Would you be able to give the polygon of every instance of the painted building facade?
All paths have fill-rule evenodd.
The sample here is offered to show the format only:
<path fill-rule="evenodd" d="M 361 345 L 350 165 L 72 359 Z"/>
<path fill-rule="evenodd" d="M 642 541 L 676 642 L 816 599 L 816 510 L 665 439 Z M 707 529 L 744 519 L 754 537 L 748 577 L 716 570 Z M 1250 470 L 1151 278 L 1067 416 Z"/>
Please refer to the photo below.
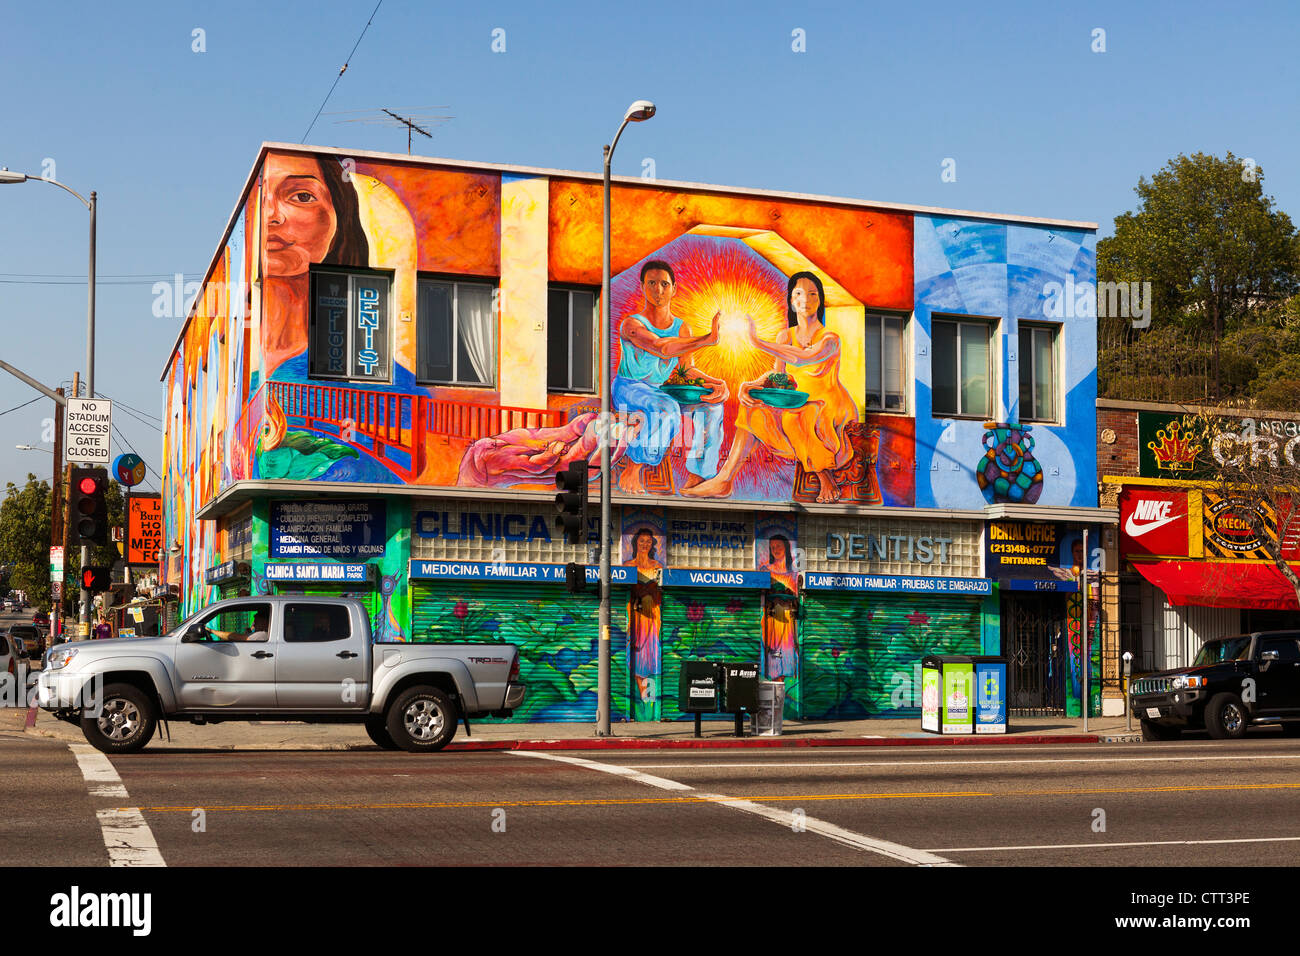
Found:
<path fill-rule="evenodd" d="M 920 656 L 933 652 L 1002 654 L 1011 659 L 1012 707 L 1023 712 L 1078 713 L 1082 703 L 1081 608 L 1076 589 L 1083 530 L 1097 521 L 1094 225 L 639 180 L 614 183 L 611 284 L 614 532 L 614 716 L 629 719 L 675 719 L 680 661 L 698 656 L 751 660 L 786 686 L 787 714 L 809 717 L 903 716 L 918 713 Z M 167 365 L 163 580 L 180 593 L 182 613 L 233 593 L 351 593 L 368 602 L 378 641 L 509 641 L 521 645 L 530 698 L 520 719 L 595 718 L 597 595 L 565 592 L 565 563 L 595 564 L 554 530 L 554 475 L 575 460 L 589 460 L 596 494 L 602 187 L 590 174 L 265 144 Z"/>
<path fill-rule="evenodd" d="M 1125 651 L 1132 652 L 1134 674 L 1189 666 L 1205 640 L 1251 631 L 1291 628 L 1300 607 L 1294 590 L 1276 566 L 1248 521 L 1242 520 L 1241 508 L 1260 509 L 1260 503 L 1225 495 L 1222 483 L 1213 481 L 1214 461 L 1245 454 L 1260 469 L 1293 468 L 1300 455 L 1300 416 L 1293 411 L 1205 408 L 1225 425 L 1209 443 L 1197 437 L 1196 409 L 1174 404 L 1102 400 L 1098 402 L 1098 445 L 1103 501 L 1117 509 L 1120 525 L 1107 542 L 1107 569 L 1103 583 L 1107 684 L 1111 683 L 1112 661 Z M 1292 568 L 1300 572 L 1300 530 L 1266 514 L 1265 526 Z"/>

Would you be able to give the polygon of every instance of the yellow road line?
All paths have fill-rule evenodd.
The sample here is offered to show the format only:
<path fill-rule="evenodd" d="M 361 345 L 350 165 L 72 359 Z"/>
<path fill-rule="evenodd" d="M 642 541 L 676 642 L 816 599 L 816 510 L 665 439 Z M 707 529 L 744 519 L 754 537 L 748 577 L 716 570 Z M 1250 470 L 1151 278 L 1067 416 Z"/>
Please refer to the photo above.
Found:
<path fill-rule="evenodd" d="M 517 800 L 317 804 L 281 804 L 204 806 L 205 812 L 234 812 L 413 809 L 464 809 L 510 807 L 520 808 L 610 806 L 717 803 L 738 799 L 734 797 L 722 799 L 706 796 L 677 796 L 679 797 L 607 798 L 561 800 Z M 1198 792 L 1300 789 L 1300 783 L 1188 786 L 984 791 L 943 791 L 931 792 L 771 795 L 743 797 L 751 802 L 783 802 L 915 799 L 978 797 L 1085 795 L 1137 793 Z M 182 806 L 160 806 L 135 808 L 143 812 L 166 813 L 192 813 L 196 804 Z"/>

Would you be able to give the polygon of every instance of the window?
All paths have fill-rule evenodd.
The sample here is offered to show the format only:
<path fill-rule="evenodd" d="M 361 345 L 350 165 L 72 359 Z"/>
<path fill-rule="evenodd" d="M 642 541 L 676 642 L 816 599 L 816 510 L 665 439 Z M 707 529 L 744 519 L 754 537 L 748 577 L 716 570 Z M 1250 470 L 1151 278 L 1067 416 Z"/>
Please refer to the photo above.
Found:
<path fill-rule="evenodd" d="M 420 281 L 418 297 L 417 358 L 417 380 L 435 384 L 490 385 L 495 384 L 496 342 L 496 317 L 493 303 L 495 288 L 492 284 L 429 279 Z"/>
<path fill-rule="evenodd" d="M 197 626 L 204 641 L 238 641 L 265 642 L 269 640 L 271 605 L 266 603 L 241 603 L 227 606 L 203 619 Z"/>
<path fill-rule="evenodd" d="M 594 391 L 594 341 L 596 294 L 590 291 L 551 289 L 548 294 L 548 354 L 547 381 L 548 389 L 563 391 Z"/>
<path fill-rule="evenodd" d="M 1263 654 L 1270 651 L 1278 652 L 1279 661 L 1287 661 L 1291 662 L 1300 661 L 1300 644 L 1297 639 L 1293 638 L 1267 638 L 1262 640 L 1260 649 L 1261 661 L 1263 658 Z"/>
<path fill-rule="evenodd" d="M 904 319 L 900 316 L 867 314 L 865 334 L 866 367 L 865 408 L 869 410 L 903 412 L 906 407 L 903 372 L 904 368 Z"/>
<path fill-rule="evenodd" d="M 286 606 L 284 640 L 288 642 L 310 642 L 321 643 L 345 640 L 352 636 L 348 609 L 344 606 L 319 603 L 301 603 Z"/>
<path fill-rule="evenodd" d="M 390 378 L 389 278 L 385 276 L 324 271 L 312 273 L 312 307 L 309 332 L 309 373 L 310 377 L 387 382 Z"/>
<path fill-rule="evenodd" d="M 992 413 L 992 374 L 990 344 L 991 327 L 986 321 L 936 320 L 932 322 L 932 363 L 933 415 L 989 418 Z"/>
<path fill-rule="evenodd" d="M 1056 352 L 1057 328 L 1052 326 L 1032 325 L 1021 323 L 1019 330 L 1019 396 L 1021 421 L 1057 421 Z"/>

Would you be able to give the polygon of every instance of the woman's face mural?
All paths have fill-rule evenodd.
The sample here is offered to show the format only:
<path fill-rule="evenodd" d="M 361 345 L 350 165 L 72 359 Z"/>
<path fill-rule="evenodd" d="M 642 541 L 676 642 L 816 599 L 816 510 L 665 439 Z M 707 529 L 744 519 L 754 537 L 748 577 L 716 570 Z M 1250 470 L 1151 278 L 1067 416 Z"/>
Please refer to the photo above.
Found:
<path fill-rule="evenodd" d="M 308 156 L 277 156 L 267 163 L 264 213 L 266 241 L 266 275 L 286 277 L 305 274 L 312 263 L 322 262 L 329 250 L 337 228 L 337 214 L 318 162 Z"/>

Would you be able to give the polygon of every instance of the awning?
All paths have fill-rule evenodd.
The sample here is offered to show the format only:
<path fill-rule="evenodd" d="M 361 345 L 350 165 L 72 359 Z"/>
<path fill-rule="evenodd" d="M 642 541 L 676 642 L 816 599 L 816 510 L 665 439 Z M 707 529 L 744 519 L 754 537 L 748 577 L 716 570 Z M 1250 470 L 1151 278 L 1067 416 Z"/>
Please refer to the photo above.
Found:
<path fill-rule="evenodd" d="M 1164 592 L 1172 605 L 1284 610 L 1300 611 L 1300 605 L 1293 587 L 1275 566 L 1241 561 L 1165 561 L 1161 562 L 1133 562 L 1138 571 L 1152 584 Z M 1300 567 L 1291 566 L 1300 575 Z"/>

